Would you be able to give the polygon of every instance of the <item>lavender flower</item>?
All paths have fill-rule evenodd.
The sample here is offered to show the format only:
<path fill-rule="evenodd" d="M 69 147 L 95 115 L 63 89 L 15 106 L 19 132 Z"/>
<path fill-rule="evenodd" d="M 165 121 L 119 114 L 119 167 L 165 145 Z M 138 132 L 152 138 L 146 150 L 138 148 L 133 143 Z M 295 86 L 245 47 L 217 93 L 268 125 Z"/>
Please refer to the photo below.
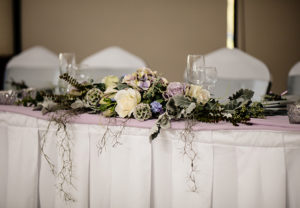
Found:
<path fill-rule="evenodd" d="M 154 113 L 161 113 L 159 114 L 163 113 L 163 109 L 161 104 L 159 102 L 155 101 L 154 101 L 150 104 L 151 106 L 151 111 Z"/>
<path fill-rule="evenodd" d="M 151 84 L 149 80 L 144 80 L 146 81 L 140 81 L 139 80 L 138 85 L 141 89 L 146 90 L 150 87 Z"/>
<path fill-rule="evenodd" d="M 170 82 L 168 86 L 166 91 L 166 95 L 168 98 L 172 97 L 176 95 L 184 95 L 185 91 L 185 84 L 183 84 L 179 82 Z"/>

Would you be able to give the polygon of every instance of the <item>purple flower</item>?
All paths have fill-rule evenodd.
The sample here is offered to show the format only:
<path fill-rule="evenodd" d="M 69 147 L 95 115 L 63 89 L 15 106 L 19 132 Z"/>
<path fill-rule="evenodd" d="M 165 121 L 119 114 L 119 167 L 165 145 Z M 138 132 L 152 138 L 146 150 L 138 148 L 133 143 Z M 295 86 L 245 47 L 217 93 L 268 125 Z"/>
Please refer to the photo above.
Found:
<path fill-rule="evenodd" d="M 161 113 L 159 114 L 163 113 L 163 109 L 161 104 L 159 102 L 155 101 L 154 101 L 150 104 L 151 108 L 151 111 L 154 113 Z"/>
<path fill-rule="evenodd" d="M 150 83 L 151 84 L 149 80 L 145 80 L 147 81 L 140 81 L 139 80 L 138 85 L 141 89 L 146 90 L 150 87 Z"/>
<path fill-rule="evenodd" d="M 170 82 L 168 86 L 167 87 L 166 93 L 167 97 L 172 97 L 176 95 L 184 95 L 185 91 L 185 85 L 179 82 Z"/>

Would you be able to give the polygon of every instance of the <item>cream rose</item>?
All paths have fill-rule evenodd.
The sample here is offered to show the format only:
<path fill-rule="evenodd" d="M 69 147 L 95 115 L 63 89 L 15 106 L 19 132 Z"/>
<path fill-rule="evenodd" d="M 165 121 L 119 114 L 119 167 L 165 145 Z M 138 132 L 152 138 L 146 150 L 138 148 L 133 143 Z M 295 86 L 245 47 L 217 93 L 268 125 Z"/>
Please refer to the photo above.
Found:
<path fill-rule="evenodd" d="M 102 83 L 104 83 L 107 89 L 108 88 L 112 88 L 116 87 L 118 82 L 119 82 L 119 78 L 116 76 L 115 76 L 109 75 L 111 76 L 107 76 L 102 79 Z"/>
<path fill-rule="evenodd" d="M 192 97 L 196 99 L 199 104 L 200 102 L 204 104 L 210 99 L 210 92 L 208 90 L 204 89 L 200 86 L 191 84 L 189 88 L 187 89 L 186 94 L 188 96 Z"/>
<path fill-rule="evenodd" d="M 118 91 L 114 98 L 116 100 L 117 104 L 115 110 L 118 114 L 120 117 L 125 118 L 126 116 L 130 117 L 134 110 L 136 106 L 140 103 L 141 99 L 141 97 L 140 93 L 136 90 L 129 88 L 130 89 L 126 89 Z"/>

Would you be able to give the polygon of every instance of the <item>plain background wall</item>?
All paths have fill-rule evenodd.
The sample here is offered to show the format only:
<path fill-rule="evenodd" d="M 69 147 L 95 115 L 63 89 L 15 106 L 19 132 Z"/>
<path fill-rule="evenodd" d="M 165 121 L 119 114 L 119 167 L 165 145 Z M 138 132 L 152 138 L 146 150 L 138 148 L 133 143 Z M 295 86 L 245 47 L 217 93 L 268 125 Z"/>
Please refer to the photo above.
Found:
<path fill-rule="evenodd" d="M 188 53 L 197 54 L 204 54 L 220 47 L 225 47 L 226 35 L 226 9 L 227 1 L 220 0 L 127 0 L 23 0 L 22 18 L 23 32 L 23 48 L 27 48 L 38 44 L 43 45 L 56 52 L 75 52 L 79 61 L 83 58 L 109 46 L 116 45 L 121 47 L 139 56 L 146 61 L 151 68 L 160 72 L 170 80 L 183 80 L 183 75 L 186 64 L 186 57 Z"/>
<path fill-rule="evenodd" d="M 71 51 L 75 52 L 79 61 L 83 58 L 108 46 L 117 45 L 141 57 L 154 69 L 161 72 L 171 81 L 177 80 L 182 81 L 182 76 L 186 63 L 186 57 L 187 53 L 204 54 L 226 45 L 226 0 L 109 0 L 22 0 L 22 35 L 23 49 L 36 45 L 42 45 L 56 52 Z M 238 0 L 239 8 L 239 31 L 238 42 L 241 49 L 265 62 L 269 68 L 273 77 L 272 91 L 279 93 L 285 90 L 288 71 L 300 58 L 300 0 Z M 12 0 L 0 0 L 0 54 L 6 54 L 12 52 L 11 13 L 10 5 Z"/>
<path fill-rule="evenodd" d="M 296 62 L 300 61 L 300 0 L 239 0 L 240 11 L 239 16 L 240 21 L 239 28 L 239 45 L 241 49 L 263 61 L 270 69 L 273 79 L 272 91 L 280 93 L 287 89 L 287 80 L 288 72 Z"/>
<path fill-rule="evenodd" d="M 12 16 L 12 0 L 0 0 L 0 55 L 8 55 L 13 53 L 13 39 Z"/>

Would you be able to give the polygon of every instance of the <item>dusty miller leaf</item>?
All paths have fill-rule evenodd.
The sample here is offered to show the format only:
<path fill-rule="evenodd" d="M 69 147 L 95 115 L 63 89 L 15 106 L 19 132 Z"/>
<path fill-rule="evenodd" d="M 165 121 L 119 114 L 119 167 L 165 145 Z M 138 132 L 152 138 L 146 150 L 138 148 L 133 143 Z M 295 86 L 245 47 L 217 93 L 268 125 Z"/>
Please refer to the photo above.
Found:
<path fill-rule="evenodd" d="M 190 103 L 191 104 L 187 107 L 186 111 L 186 115 L 187 114 L 193 113 L 191 112 L 196 108 L 196 104 L 194 102 Z"/>
<path fill-rule="evenodd" d="M 191 103 L 191 102 L 188 98 L 181 95 L 178 95 L 173 97 L 170 99 L 174 99 L 175 104 L 177 107 L 184 108 L 188 108 Z"/>

